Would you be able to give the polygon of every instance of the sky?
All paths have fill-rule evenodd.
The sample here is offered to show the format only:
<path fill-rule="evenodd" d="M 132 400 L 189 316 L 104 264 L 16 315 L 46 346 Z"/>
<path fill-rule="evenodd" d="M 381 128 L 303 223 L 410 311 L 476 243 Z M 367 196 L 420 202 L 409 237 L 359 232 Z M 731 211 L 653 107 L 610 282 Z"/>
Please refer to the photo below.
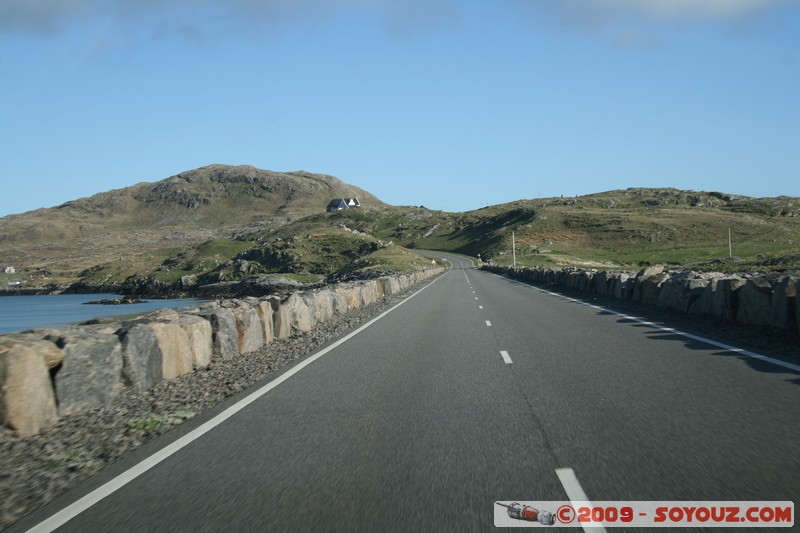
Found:
<path fill-rule="evenodd" d="M 0 0 L 0 217 L 48 206 L 145 181 L 153 182 L 208 164 L 250 165 L 276 171 L 304 170 L 331 175 L 371 192 L 387 203 L 461 212 L 520 199 L 579 195 L 631 187 L 669 187 L 757 196 L 800 196 L 800 0 Z"/>

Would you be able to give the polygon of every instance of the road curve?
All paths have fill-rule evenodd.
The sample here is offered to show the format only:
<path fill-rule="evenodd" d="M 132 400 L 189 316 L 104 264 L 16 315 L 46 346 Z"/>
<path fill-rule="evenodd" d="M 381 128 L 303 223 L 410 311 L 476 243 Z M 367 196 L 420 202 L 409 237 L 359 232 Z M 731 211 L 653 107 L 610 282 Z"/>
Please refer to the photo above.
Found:
<path fill-rule="evenodd" d="M 402 305 L 292 375 L 282 372 L 261 385 L 284 379 L 242 409 L 64 523 L 58 531 L 190 531 L 415 530 L 462 531 L 485 530 L 493 526 L 493 502 L 500 500 L 569 500 L 556 469 L 570 468 L 591 500 L 796 500 L 800 492 L 800 409 L 800 373 L 653 328 L 476 269 L 463 257 L 436 253 L 451 262 L 453 268 Z M 169 442 L 202 427 L 211 416 L 191 421 L 159 445 L 153 445 L 14 526 L 11 531 L 33 527 Z"/>

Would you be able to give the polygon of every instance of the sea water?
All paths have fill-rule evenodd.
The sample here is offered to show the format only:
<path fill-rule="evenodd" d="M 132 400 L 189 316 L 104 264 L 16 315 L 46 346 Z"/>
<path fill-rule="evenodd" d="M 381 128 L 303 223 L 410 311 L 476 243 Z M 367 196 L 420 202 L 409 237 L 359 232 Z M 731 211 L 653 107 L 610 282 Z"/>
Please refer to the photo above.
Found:
<path fill-rule="evenodd" d="M 37 328 L 58 328 L 95 318 L 144 314 L 158 309 L 195 306 L 210 300 L 190 298 L 180 299 L 143 299 L 144 303 L 111 305 L 92 305 L 85 302 L 107 299 L 121 298 L 118 294 L 63 294 L 58 295 L 0 296 L 0 333 L 14 332 Z"/>

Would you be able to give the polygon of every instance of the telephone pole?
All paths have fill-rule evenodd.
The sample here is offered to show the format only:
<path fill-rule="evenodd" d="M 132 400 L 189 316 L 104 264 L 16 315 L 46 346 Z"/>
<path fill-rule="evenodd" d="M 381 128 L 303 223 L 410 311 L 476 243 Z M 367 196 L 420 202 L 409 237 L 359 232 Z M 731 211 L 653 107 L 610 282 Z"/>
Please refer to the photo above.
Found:
<path fill-rule="evenodd" d="M 515 242 L 515 232 L 512 231 L 512 256 L 513 266 L 515 269 L 516 265 L 516 261 Z"/>
<path fill-rule="evenodd" d="M 728 230 L 729 244 L 729 258 L 732 258 L 732 241 L 731 234 L 731 230 L 730 226 Z"/>

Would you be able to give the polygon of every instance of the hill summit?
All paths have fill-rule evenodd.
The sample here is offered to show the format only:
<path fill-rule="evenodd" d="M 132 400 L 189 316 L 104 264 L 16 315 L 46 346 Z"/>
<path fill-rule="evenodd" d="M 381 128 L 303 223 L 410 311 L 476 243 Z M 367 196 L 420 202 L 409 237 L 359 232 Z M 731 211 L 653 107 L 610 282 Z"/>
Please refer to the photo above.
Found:
<path fill-rule="evenodd" d="M 365 209 L 387 205 L 367 191 L 346 183 L 333 176 L 302 171 L 280 172 L 259 169 L 252 166 L 232 166 L 215 164 L 183 172 L 156 182 L 146 182 L 70 201 L 56 207 L 45 208 L 0 218 L 0 256 L 4 265 L 13 265 L 35 275 L 52 273 L 54 278 L 75 278 L 85 269 L 95 265 L 165 247 L 181 248 L 220 238 L 230 238 L 242 231 L 279 227 L 312 214 L 323 213 L 331 198 L 358 197 Z"/>
<path fill-rule="evenodd" d="M 0 242 L 23 242 L 27 244 L 102 234 L 110 230 L 217 230 L 262 222 L 271 223 L 292 221 L 307 215 L 323 211 L 330 200 L 337 197 L 359 197 L 365 205 L 381 206 L 386 205 L 368 192 L 328 175 L 314 174 L 303 171 L 282 173 L 259 169 L 251 166 L 210 165 L 181 173 L 154 183 L 142 183 L 67 202 L 54 208 L 41 209 L 0 219 Z"/>

